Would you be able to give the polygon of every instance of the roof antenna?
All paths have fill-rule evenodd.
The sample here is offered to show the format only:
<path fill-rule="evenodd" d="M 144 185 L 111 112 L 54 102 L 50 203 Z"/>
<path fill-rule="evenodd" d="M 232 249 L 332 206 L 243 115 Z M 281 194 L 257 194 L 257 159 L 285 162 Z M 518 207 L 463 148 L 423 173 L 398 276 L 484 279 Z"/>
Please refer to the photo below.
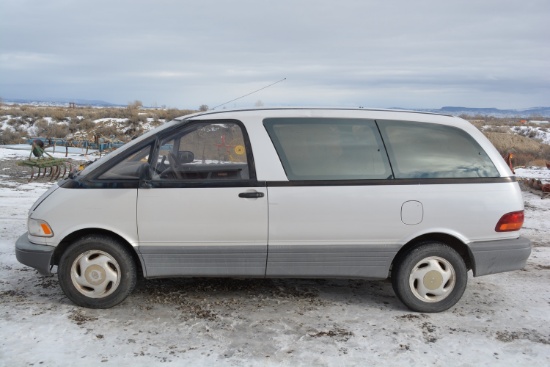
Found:
<path fill-rule="evenodd" d="M 285 78 L 282 79 L 277 81 L 273 83 L 254 91 L 237 98 L 216 106 L 211 109 L 214 110 L 219 107 L 223 106 L 227 104 L 243 98 L 247 96 L 251 95 L 262 90 L 272 86 L 285 80 L 287 79 Z"/>

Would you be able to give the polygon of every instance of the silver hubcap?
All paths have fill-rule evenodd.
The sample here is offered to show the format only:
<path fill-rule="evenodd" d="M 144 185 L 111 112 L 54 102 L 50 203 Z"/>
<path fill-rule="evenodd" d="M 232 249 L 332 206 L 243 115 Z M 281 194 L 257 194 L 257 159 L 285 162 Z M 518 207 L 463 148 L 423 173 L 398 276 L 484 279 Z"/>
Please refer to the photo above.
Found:
<path fill-rule="evenodd" d="M 112 256 L 105 252 L 97 250 L 91 250 L 80 255 L 73 263 L 71 269 L 71 280 L 76 289 L 82 294 L 91 298 L 100 298 L 108 296 L 116 290 L 120 283 L 121 272 L 119 264 Z"/>
<path fill-rule="evenodd" d="M 419 299 L 425 302 L 438 302 L 448 297 L 454 288 L 456 281 L 456 275 L 454 269 L 450 263 L 443 258 L 437 256 L 433 256 L 420 260 L 414 267 L 411 272 L 409 279 L 409 285 L 414 295 Z"/>

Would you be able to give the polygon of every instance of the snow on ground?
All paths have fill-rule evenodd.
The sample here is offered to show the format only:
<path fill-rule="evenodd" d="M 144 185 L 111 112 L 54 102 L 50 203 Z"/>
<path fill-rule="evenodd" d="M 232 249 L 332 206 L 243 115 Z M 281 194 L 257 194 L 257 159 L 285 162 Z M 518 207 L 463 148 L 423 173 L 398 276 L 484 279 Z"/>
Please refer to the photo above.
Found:
<path fill-rule="evenodd" d="M 546 169 L 546 167 L 527 167 L 525 168 L 515 168 L 515 174 L 518 178 L 525 179 L 530 179 L 532 178 L 540 180 L 545 183 L 550 181 L 550 169 Z"/>
<path fill-rule="evenodd" d="M 543 200 L 529 193 L 524 193 L 526 221 L 522 233 L 534 242 L 533 252 L 524 270 L 469 279 L 469 285 L 461 301 L 449 311 L 437 314 L 414 313 L 405 308 L 394 295 L 389 281 L 302 279 L 186 279 L 141 281 L 132 295 L 122 305 L 106 310 L 92 310 L 74 306 L 62 293 L 56 277 L 42 277 L 34 270 L 17 262 L 14 253 L 14 244 L 19 235 L 25 232 L 27 211 L 38 196 L 52 184 L 41 182 L 20 184 L 3 175 L 0 179 L 0 366 L 150 366 L 160 364 L 206 366 L 282 365 L 287 366 L 379 365 L 408 366 L 550 366 L 550 199 Z M 0 148 L 0 162 L 18 155 L 15 151 Z"/>
<path fill-rule="evenodd" d="M 100 118 L 93 121 L 96 123 L 104 122 L 105 123 L 123 123 L 129 120 L 127 119 L 129 118 Z"/>
<path fill-rule="evenodd" d="M 540 126 L 523 125 L 519 126 L 507 126 L 489 125 L 485 125 L 481 127 L 482 131 L 497 129 L 509 130 L 513 134 L 521 135 L 533 139 L 537 140 L 545 144 L 550 144 L 550 125 L 545 124 Z"/>
<path fill-rule="evenodd" d="M 536 127 L 530 126 L 518 126 L 510 127 L 511 132 L 521 135 L 530 137 L 538 140 L 546 144 L 550 144 L 550 125 L 546 125 Z"/>
<path fill-rule="evenodd" d="M 5 116 L 0 116 L 0 130 L 5 130 L 9 126 L 8 122 L 11 118 L 11 115 L 3 115 Z"/>

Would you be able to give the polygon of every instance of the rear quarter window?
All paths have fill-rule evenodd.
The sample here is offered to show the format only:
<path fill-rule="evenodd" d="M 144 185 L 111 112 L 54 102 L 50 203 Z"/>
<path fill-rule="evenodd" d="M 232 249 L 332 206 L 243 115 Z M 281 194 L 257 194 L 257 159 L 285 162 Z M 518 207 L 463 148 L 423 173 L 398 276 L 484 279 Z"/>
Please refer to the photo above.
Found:
<path fill-rule="evenodd" d="M 377 120 L 392 166 L 395 178 L 451 178 L 500 177 L 499 173 L 489 157 L 477 142 L 467 132 L 455 127 L 444 125 L 404 121 L 383 121 Z"/>

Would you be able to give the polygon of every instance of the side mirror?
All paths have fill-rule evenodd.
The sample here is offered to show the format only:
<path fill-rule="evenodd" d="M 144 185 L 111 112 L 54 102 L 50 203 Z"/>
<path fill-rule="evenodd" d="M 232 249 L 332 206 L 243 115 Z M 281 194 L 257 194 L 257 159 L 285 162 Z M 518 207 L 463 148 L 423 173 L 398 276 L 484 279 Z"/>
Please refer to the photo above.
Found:
<path fill-rule="evenodd" d="M 194 161 L 194 153 L 190 151 L 182 151 L 178 152 L 178 160 L 180 164 L 191 163 Z"/>

